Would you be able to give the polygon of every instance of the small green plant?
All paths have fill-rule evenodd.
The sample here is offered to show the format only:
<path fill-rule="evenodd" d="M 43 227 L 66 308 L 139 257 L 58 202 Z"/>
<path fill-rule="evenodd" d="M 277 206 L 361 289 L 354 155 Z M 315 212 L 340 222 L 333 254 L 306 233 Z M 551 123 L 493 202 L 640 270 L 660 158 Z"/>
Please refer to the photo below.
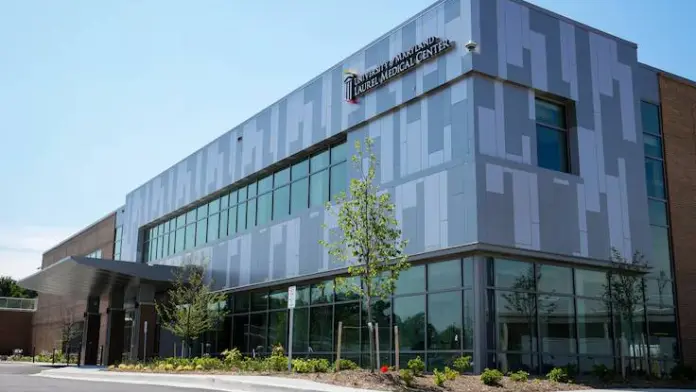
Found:
<path fill-rule="evenodd" d="M 293 370 L 297 373 L 310 373 L 312 372 L 312 368 L 310 363 L 309 360 L 301 359 L 293 359 L 292 362 L 292 366 Z"/>
<path fill-rule="evenodd" d="M 281 354 L 279 355 L 272 355 L 264 360 L 264 367 L 266 371 L 281 372 L 287 370 L 288 364 L 288 358 Z"/>
<path fill-rule="evenodd" d="M 696 378 L 696 370 L 692 367 L 688 365 L 682 364 L 684 363 L 679 363 L 671 370 L 670 375 L 672 379 L 682 381 L 694 381 Z"/>
<path fill-rule="evenodd" d="M 413 373 L 413 375 L 418 377 L 422 375 L 425 369 L 425 365 L 420 356 L 418 356 L 414 359 L 409 360 L 407 366 Z"/>
<path fill-rule="evenodd" d="M 415 378 L 415 377 L 412 370 L 410 369 L 401 369 L 399 372 L 400 377 L 408 387 L 409 387 L 413 386 L 413 382 Z"/>
<path fill-rule="evenodd" d="M 458 375 L 458 372 L 448 367 L 445 367 L 444 369 L 444 373 L 446 380 L 450 381 L 454 381 Z"/>
<path fill-rule="evenodd" d="M 615 376 L 614 372 L 605 365 L 603 364 L 594 364 L 592 370 L 592 374 L 603 382 L 606 383 L 610 382 Z"/>
<path fill-rule="evenodd" d="M 340 359 L 338 363 L 338 370 L 354 370 L 359 368 L 359 366 L 354 362 L 350 360 L 346 359 Z M 336 365 L 335 364 L 331 367 L 335 369 L 336 369 Z"/>
<path fill-rule="evenodd" d="M 496 369 L 491 369 L 485 368 L 480 377 L 481 381 L 486 385 L 493 386 L 499 385 L 503 378 L 503 373 Z"/>
<path fill-rule="evenodd" d="M 246 357 L 244 360 L 239 363 L 239 369 L 243 371 L 254 372 L 258 372 L 264 370 L 266 364 L 261 360 L 254 358 L 250 357 Z"/>
<path fill-rule="evenodd" d="M 571 380 L 566 369 L 560 367 L 556 367 L 551 370 L 546 376 L 548 380 L 561 383 L 567 383 Z"/>
<path fill-rule="evenodd" d="M 512 381 L 519 382 L 527 382 L 529 377 L 529 373 L 522 370 L 518 370 L 520 371 L 509 373 L 509 377 Z"/>
<path fill-rule="evenodd" d="M 232 348 L 224 351 L 222 353 L 223 358 L 223 362 L 228 366 L 238 366 L 241 362 L 243 357 L 240 351 L 236 348 Z"/>
<path fill-rule="evenodd" d="M 471 356 L 462 356 L 454 360 L 453 367 L 460 373 L 464 373 L 467 371 L 471 370 L 472 366 L 471 365 Z"/>
<path fill-rule="evenodd" d="M 435 385 L 441 387 L 443 386 L 446 379 L 445 373 L 441 372 L 437 369 L 433 369 L 433 374 L 434 376 L 433 381 Z"/>
<path fill-rule="evenodd" d="M 310 360 L 313 371 L 313 372 L 324 373 L 329 371 L 330 365 L 329 361 L 326 359 L 320 358 L 322 359 L 312 359 Z"/>
<path fill-rule="evenodd" d="M 321 358 L 322 359 L 315 358 L 313 359 L 293 359 L 292 364 L 293 370 L 298 373 L 313 373 L 317 372 L 322 373 L 328 372 L 330 364 L 329 364 L 328 360 Z"/>

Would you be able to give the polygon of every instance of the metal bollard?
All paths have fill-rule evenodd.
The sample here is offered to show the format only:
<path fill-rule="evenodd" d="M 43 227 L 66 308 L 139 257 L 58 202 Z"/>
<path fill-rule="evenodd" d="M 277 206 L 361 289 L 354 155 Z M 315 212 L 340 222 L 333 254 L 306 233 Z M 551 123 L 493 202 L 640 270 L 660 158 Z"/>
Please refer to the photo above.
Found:
<path fill-rule="evenodd" d="M 99 362 L 99 366 L 103 366 L 103 350 L 104 346 L 102 345 L 101 344 L 99 349 L 100 351 Z"/>
<path fill-rule="evenodd" d="M 35 346 L 33 346 L 32 349 L 32 363 L 35 363 Z"/>
<path fill-rule="evenodd" d="M 52 364 L 55 365 L 55 356 L 56 350 L 54 346 L 52 356 Z"/>

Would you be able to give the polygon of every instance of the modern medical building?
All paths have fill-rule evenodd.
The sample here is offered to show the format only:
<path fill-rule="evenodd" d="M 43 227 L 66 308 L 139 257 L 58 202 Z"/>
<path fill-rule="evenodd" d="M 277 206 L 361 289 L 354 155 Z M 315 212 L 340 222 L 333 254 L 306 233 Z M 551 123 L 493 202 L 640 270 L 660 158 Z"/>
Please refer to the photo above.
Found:
<path fill-rule="evenodd" d="M 275 343 L 292 344 L 295 356 L 331 357 L 336 350 L 338 321 L 346 327 L 342 345 L 342 357 L 367 362 L 366 307 L 355 297 L 334 290 L 333 279 L 347 270 L 331 261 L 320 240 L 327 240 L 337 221 L 324 208 L 357 174 L 350 164 L 354 141 L 372 137 L 379 162 L 376 181 L 392 196 L 413 267 L 401 276 L 394 297 L 373 304 L 383 363 L 394 363 L 393 326 L 399 326 L 401 363 L 420 355 L 432 369 L 464 353 L 472 355 L 477 370 L 487 367 L 538 372 L 571 363 L 588 372 L 597 362 L 617 367 L 622 355 L 635 357 L 633 367 L 668 369 L 677 362 L 696 363 L 696 299 L 696 240 L 696 120 L 696 83 L 637 62 L 638 45 L 518 0 L 447 0 L 438 2 L 124 196 L 126 204 L 45 254 L 42 270 L 19 283 L 41 293 L 32 338 L 38 352 L 56 345 L 64 308 L 72 308 L 80 319 L 82 359 L 85 363 L 113 363 L 129 358 L 172 355 L 177 341 L 159 325 L 153 303 L 167 288 L 174 269 L 186 262 L 204 263 L 215 290 L 228 292 L 226 321 L 198 341 L 196 352 L 217 353 L 230 347 L 262 355 Z M 644 297 L 634 310 L 631 325 L 602 296 L 613 249 L 631 263 L 637 251 L 649 263 L 644 275 Z M 293 342 L 288 342 L 287 287 L 298 286 Z"/>

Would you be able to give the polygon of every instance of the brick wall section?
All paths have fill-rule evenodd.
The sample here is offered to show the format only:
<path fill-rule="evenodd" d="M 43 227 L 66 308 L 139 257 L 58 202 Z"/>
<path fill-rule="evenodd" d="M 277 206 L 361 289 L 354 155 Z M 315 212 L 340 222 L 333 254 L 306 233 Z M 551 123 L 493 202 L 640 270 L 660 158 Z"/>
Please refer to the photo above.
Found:
<path fill-rule="evenodd" d="M 660 75 L 660 90 L 667 179 L 674 263 L 674 274 L 676 282 L 679 324 L 684 361 L 692 366 L 696 366 L 696 295 L 696 85 L 664 75 Z"/>
<path fill-rule="evenodd" d="M 61 337 L 61 326 L 66 315 L 72 314 L 76 320 L 82 321 L 85 308 L 86 298 L 66 298 L 39 293 L 37 310 L 34 316 L 33 327 L 33 342 L 38 352 L 45 350 L 50 351 L 54 346 L 58 348 Z M 42 269 L 67 257 L 85 255 L 101 249 L 103 259 L 113 259 L 114 234 L 116 219 L 116 214 L 112 213 L 44 253 L 42 260 Z M 105 320 L 100 328 L 100 346 L 105 343 Z"/>
<path fill-rule="evenodd" d="M 11 310 L 0 310 L 0 355 L 11 355 L 14 349 L 23 349 L 25 355 L 30 355 L 31 350 L 32 328 L 32 321 L 34 312 Z"/>

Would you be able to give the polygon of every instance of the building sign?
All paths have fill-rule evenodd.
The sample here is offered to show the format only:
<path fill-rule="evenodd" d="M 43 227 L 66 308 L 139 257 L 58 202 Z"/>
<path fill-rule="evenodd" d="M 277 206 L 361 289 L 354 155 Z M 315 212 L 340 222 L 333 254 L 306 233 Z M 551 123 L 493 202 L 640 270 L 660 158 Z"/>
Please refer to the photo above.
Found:
<path fill-rule="evenodd" d="M 344 80 L 345 96 L 346 101 L 353 103 L 357 103 L 357 98 L 365 94 L 414 69 L 421 64 L 438 56 L 446 52 L 454 46 L 454 42 L 449 40 L 445 40 L 435 37 L 431 37 L 423 42 L 414 46 L 408 50 L 399 54 L 392 59 L 361 75 L 348 71 Z"/>

